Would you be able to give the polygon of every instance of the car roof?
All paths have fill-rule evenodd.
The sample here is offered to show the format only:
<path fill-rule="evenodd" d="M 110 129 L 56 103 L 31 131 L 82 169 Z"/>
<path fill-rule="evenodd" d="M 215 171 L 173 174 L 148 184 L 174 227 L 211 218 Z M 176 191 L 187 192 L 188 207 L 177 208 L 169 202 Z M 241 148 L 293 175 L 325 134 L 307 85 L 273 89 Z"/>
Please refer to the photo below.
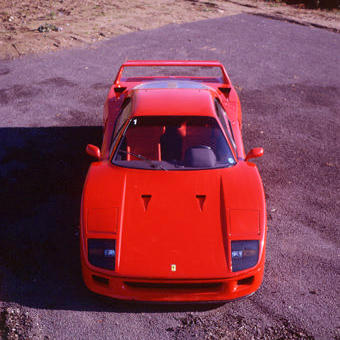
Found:
<path fill-rule="evenodd" d="M 133 104 L 132 108 L 133 116 L 158 115 L 172 115 L 176 116 L 180 115 L 191 116 L 210 116 L 215 117 L 214 98 L 211 89 L 171 88 L 164 88 L 162 89 L 136 89 L 132 91 L 132 100 Z"/>

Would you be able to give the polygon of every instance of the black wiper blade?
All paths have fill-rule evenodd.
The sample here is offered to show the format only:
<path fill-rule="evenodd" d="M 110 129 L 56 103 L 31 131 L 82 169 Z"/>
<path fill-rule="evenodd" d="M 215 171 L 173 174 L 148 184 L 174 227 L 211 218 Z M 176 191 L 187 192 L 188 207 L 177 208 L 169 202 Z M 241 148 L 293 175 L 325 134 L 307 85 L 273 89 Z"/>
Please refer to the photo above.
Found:
<path fill-rule="evenodd" d="M 141 159 L 149 161 L 153 161 L 149 159 L 142 155 L 133 153 L 134 152 L 129 152 L 124 150 L 120 150 L 117 152 L 121 153 L 128 154 L 138 158 Z"/>
<path fill-rule="evenodd" d="M 165 171 L 167 171 L 167 169 L 162 166 L 163 165 L 153 163 L 153 160 L 150 159 L 144 156 L 139 154 L 135 154 L 135 153 L 123 150 L 119 150 L 118 152 L 121 153 L 128 154 L 138 158 L 144 160 L 148 161 L 153 167 L 157 166 L 161 169 Z"/>

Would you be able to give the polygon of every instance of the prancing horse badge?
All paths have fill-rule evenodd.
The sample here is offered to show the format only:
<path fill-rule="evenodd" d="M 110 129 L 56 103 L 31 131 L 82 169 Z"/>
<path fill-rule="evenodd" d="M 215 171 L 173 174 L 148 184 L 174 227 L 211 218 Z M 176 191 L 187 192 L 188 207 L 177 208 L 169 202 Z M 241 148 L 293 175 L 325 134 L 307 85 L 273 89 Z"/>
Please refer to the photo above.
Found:
<path fill-rule="evenodd" d="M 175 272 L 176 270 L 176 264 L 171 264 L 171 271 Z"/>

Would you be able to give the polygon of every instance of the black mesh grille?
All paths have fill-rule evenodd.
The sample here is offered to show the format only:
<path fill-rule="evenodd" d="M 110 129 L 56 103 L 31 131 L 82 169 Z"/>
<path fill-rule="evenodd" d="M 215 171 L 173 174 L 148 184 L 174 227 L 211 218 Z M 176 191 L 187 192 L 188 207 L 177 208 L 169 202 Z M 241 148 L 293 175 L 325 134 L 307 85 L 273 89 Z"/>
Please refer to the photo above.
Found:
<path fill-rule="evenodd" d="M 213 291 L 221 289 L 223 283 L 219 282 L 205 283 L 165 283 L 141 282 L 125 281 L 124 284 L 130 287 L 136 288 L 155 289 L 163 289 L 170 290 L 168 289 L 181 290 L 196 290 L 200 291 L 205 290 L 209 291 L 213 290 Z"/>

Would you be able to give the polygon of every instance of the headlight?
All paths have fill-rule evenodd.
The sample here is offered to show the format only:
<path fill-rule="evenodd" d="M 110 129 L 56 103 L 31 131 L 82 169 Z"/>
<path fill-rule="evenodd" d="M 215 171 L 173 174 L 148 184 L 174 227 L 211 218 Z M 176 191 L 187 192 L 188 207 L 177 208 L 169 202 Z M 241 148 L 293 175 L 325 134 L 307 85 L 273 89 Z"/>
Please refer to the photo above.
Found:
<path fill-rule="evenodd" d="M 113 239 L 88 239 L 88 259 L 90 263 L 94 266 L 106 269 L 113 270 L 115 269 L 115 259 L 116 251 L 115 245 L 116 241 Z"/>
<path fill-rule="evenodd" d="M 232 241 L 231 244 L 232 268 L 233 272 L 239 271 L 255 266 L 258 261 L 259 251 L 259 240 L 250 240 L 248 241 Z"/>

